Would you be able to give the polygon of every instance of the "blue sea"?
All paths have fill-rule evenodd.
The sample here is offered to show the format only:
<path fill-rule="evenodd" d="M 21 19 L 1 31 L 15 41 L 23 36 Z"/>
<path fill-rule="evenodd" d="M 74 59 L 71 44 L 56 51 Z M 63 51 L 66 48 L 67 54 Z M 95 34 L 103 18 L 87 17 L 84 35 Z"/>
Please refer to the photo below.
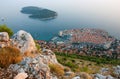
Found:
<path fill-rule="evenodd" d="M 20 30 L 24 30 L 32 34 L 33 38 L 39 40 L 49 40 L 53 37 L 57 35 L 60 30 L 70 29 L 75 28 L 99 28 L 108 31 L 109 33 L 117 38 L 120 38 L 120 0 L 0 0 L 0 20 L 0 24 L 5 24 L 9 27 L 13 29 L 14 32 L 16 32 Z M 58 13 L 58 17 L 57 15 L 56 19 L 44 21 L 29 18 L 27 14 L 23 14 L 20 12 L 23 7 L 27 7 L 25 6 L 35 6 L 49 9 L 57 12 Z M 1 20 L 4 18 L 4 21 Z"/>

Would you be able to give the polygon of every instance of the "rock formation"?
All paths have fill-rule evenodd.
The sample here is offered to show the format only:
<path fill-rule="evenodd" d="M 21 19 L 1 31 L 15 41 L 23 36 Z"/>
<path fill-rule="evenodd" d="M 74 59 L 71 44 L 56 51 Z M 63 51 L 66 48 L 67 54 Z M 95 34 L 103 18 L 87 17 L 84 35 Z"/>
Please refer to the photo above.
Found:
<path fill-rule="evenodd" d="M 120 65 L 119 65 L 115 67 L 112 68 L 114 68 L 114 72 L 119 79 L 120 77 Z"/>
<path fill-rule="evenodd" d="M 62 67 L 64 67 L 60 64 L 59 64 L 54 53 L 51 50 L 45 49 L 42 50 L 41 53 L 36 52 L 37 50 L 35 43 L 31 35 L 28 33 L 22 30 L 19 31 L 15 34 L 14 35 L 10 42 L 9 43 L 9 44 L 18 48 L 22 53 L 20 54 L 24 54 L 26 52 L 35 52 L 34 55 L 36 56 L 32 57 L 28 57 L 23 55 L 23 60 L 20 62 L 16 64 L 12 64 L 5 70 L 1 70 L 2 72 L 0 79 L 6 78 L 11 79 L 11 78 L 18 79 L 45 79 L 57 79 L 57 77 L 53 77 L 51 72 L 50 71 L 49 64 L 57 64 L 61 66 Z M 2 40 L 5 44 L 5 41 L 10 40 L 7 33 L 0 33 L 0 40 Z M 0 45 L 2 45 L 1 42 Z M 5 73 L 7 74 L 4 74 Z"/>
<path fill-rule="evenodd" d="M 30 57 L 26 57 L 18 64 L 14 64 L 10 65 L 10 67 L 9 68 L 13 70 L 13 71 L 19 73 L 17 74 L 23 73 L 27 73 L 28 74 L 28 78 L 32 78 L 35 79 L 33 78 L 37 79 L 41 78 L 42 79 L 52 79 L 52 77 L 50 71 L 49 64 L 56 64 L 61 65 L 57 62 L 55 54 L 51 51 L 46 49 L 44 49 L 42 54 L 39 54 L 35 57 L 34 58 Z"/>
<path fill-rule="evenodd" d="M 27 73 L 19 73 L 18 75 L 13 78 L 15 79 L 26 79 L 28 77 Z"/>
<path fill-rule="evenodd" d="M 71 79 L 80 79 L 80 77 L 78 76 L 74 77 Z"/>
<path fill-rule="evenodd" d="M 100 74 L 95 74 L 95 75 L 94 79 L 117 79 L 115 78 L 110 75 L 105 76 Z"/>
<path fill-rule="evenodd" d="M 15 34 L 14 35 L 12 39 L 12 41 L 13 45 L 20 49 L 20 50 L 22 53 L 27 52 L 32 52 L 36 51 L 36 48 L 35 43 L 30 33 L 28 33 L 22 30 L 19 31 Z"/>
<path fill-rule="evenodd" d="M 9 42 L 9 36 L 7 32 L 0 32 L 0 48 L 7 47 L 5 46 L 9 46 L 10 42 L 9 44 L 10 40 Z"/>
<path fill-rule="evenodd" d="M 57 60 L 55 55 L 51 50 L 47 49 L 43 49 L 42 53 L 43 51 L 43 56 L 46 56 L 42 58 L 45 59 L 43 60 L 47 61 L 47 64 L 59 64 L 60 65 Z"/>
<path fill-rule="evenodd" d="M 9 36 L 7 32 L 0 32 L 0 41 L 8 41 L 9 40 Z"/>

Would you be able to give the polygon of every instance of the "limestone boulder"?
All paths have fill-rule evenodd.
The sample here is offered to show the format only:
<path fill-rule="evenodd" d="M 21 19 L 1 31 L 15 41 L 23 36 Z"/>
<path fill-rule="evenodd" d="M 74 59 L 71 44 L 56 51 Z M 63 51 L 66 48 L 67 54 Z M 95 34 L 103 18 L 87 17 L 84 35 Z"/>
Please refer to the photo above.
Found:
<path fill-rule="evenodd" d="M 28 77 L 27 73 L 21 73 L 17 74 L 14 78 L 15 79 L 26 79 Z"/>
<path fill-rule="evenodd" d="M 119 65 L 115 67 L 112 68 L 114 68 L 114 72 L 116 75 L 116 76 L 120 78 L 120 65 Z"/>
<path fill-rule="evenodd" d="M 0 32 L 0 41 L 9 41 L 9 36 L 7 32 Z"/>
<path fill-rule="evenodd" d="M 78 76 L 74 77 L 71 79 L 80 79 L 80 77 Z"/>
<path fill-rule="evenodd" d="M 29 33 L 25 31 L 21 30 L 19 31 L 13 35 L 12 42 L 12 44 L 18 48 L 18 50 L 19 48 L 22 53 L 27 52 L 33 52 L 37 50 L 36 47 L 34 40 L 30 33 Z"/>
<path fill-rule="evenodd" d="M 39 55 L 33 58 L 31 57 L 25 57 L 20 63 L 16 64 L 9 65 L 11 66 L 9 68 L 15 72 L 19 73 L 23 73 L 27 72 L 28 76 L 28 78 L 30 78 L 35 79 L 33 78 L 37 79 L 41 78 L 45 79 L 44 78 L 50 79 L 53 77 L 49 74 L 51 74 L 50 71 L 48 64 L 43 62 L 44 58 L 43 60 L 43 55 Z M 45 61 L 47 62 L 46 59 Z"/>
<path fill-rule="evenodd" d="M 48 63 L 46 64 L 59 64 L 57 60 L 56 55 L 53 53 L 54 52 L 48 49 L 43 49 L 42 52 L 43 52 L 41 56 L 42 56 L 43 60 L 44 60 Z"/>
<path fill-rule="evenodd" d="M 117 79 L 115 78 L 110 75 L 105 76 L 101 74 L 96 73 L 98 74 L 95 74 L 94 79 Z"/>
<path fill-rule="evenodd" d="M 63 67 L 61 64 L 59 64 L 54 53 L 50 50 L 48 49 L 44 49 L 41 54 L 38 54 L 34 57 L 24 57 L 22 61 L 21 62 L 17 64 L 13 64 L 8 67 L 15 72 L 19 73 L 23 73 L 27 72 L 28 76 L 28 78 L 34 78 L 32 79 L 36 78 L 34 79 L 38 78 L 37 79 L 41 78 L 45 79 L 46 78 L 47 79 L 58 79 L 54 77 L 54 78 L 53 77 L 51 74 L 49 66 L 49 64 L 57 64 Z"/>

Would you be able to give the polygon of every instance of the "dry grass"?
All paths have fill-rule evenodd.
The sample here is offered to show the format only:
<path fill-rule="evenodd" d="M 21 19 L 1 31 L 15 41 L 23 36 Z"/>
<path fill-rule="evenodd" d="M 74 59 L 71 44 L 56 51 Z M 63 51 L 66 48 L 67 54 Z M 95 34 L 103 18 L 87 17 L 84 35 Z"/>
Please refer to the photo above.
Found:
<path fill-rule="evenodd" d="M 81 79 L 93 79 L 88 73 L 82 72 L 80 75 Z"/>
<path fill-rule="evenodd" d="M 25 51 L 27 52 L 24 52 L 23 56 L 26 57 L 30 57 L 34 58 L 36 55 L 36 54 L 31 52 Z"/>
<path fill-rule="evenodd" d="M 57 64 L 49 64 L 50 69 L 51 73 L 52 73 L 58 76 L 63 76 L 64 74 L 64 68 Z"/>
<path fill-rule="evenodd" d="M 5 68 L 7 68 L 10 64 L 14 64 L 20 62 L 22 59 L 22 57 L 20 53 L 20 50 L 14 47 L 4 47 L 6 48 L 1 48 L 0 51 L 0 67 Z"/>

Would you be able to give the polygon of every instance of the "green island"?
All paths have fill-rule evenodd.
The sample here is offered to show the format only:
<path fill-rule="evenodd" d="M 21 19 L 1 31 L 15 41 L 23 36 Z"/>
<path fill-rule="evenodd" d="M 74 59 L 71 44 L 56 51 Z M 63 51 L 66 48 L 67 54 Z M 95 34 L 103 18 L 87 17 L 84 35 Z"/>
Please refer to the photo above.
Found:
<path fill-rule="evenodd" d="M 54 11 L 46 9 L 33 6 L 29 6 L 27 7 L 23 7 L 21 11 L 22 13 L 26 14 L 30 14 L 29 17 L 35 19 L 46 20 L 55 19 L 57 15 L 58 14 Z"/>

